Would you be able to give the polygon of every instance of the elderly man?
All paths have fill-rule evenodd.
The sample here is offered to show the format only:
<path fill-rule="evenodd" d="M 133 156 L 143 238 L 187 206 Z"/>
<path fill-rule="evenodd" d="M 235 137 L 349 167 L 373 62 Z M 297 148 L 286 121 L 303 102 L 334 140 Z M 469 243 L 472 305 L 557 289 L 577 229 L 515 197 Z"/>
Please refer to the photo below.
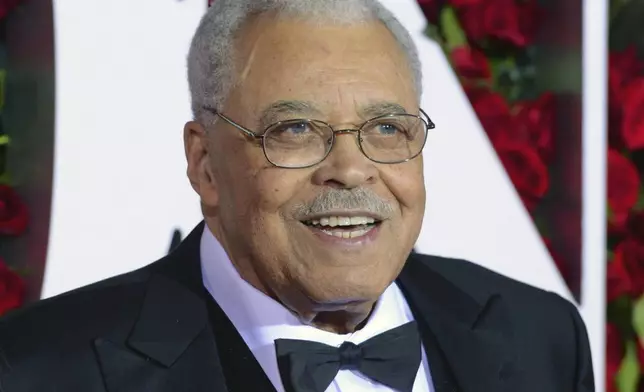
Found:
<path fill-rule="evenodd" d="M 7 392 L 275 391 L 284 392 L 436 391 L 491 392 L 585 392 L 594 391 L 591 362 L 585 329 L 575 307 L 555 295 L 510 280 L 465 261 L 410 254 L 420 230 L 425 200 L 421 152 L 426 142 L 431 143 L 432 121 L 419 106 L 421 71 L 416 49 L 406 30 L 375 0 L 218 0 L 204 17 L 194 37 L 187 62 L 194 120 L 185 125 L 184 138 L 190 183 L 200 197 L 205 220 L 172 254 L 145 268 L 43 302 L 0 322 L 0 391 Z"/>

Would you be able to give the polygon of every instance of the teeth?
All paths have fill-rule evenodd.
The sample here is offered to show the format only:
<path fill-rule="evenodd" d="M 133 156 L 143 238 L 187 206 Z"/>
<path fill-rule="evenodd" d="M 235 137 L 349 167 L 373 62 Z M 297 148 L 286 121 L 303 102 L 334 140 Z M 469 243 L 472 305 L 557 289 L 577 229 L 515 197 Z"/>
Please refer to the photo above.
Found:
<path fill-rule="evenodd" d="M 352 231 L 338 231 L 324 230 L 322 231 L 328 235 L 333 236 L 344 239 L 355 238 L 360 237 L 366 235 L 373 228 L 367 228 L 365 229 L 360 229 Z"/>
<path fill-rule="evenodd" d="M 343 216 L 330 216 L 308 221 L 308 225 L 317 226 L 328 235 L 346 239 L 361 237 L 365 235 L 375 227 L 373 226 L 367 226 L 375 223 L 375 219 L 373 218 L 362 216 L 353 217 Z M 347 227 L 349 226 L 357 226 L 357 227 L 349 230 L 345 229 L 331 229 L 337 227 Z"/>
<path fill-rule="evenodd" d="M 349 217 L 339 217 L 337 218 L 338 226 L 349 226 L 353 223 L 351 223 L 351 218 Z"/>
<path fill-rule="evenodd" d="M 334 216 L 330 216 L 328 217 L 324 217 L 317 220 L 311 220 L 309 223 L 316 226 L 318 225 L 323 226 L 335 227 L 340 226 L 352 226 L 372 224 L 376 222 L 374 218 L 356 216 L 358 217 Z"/>

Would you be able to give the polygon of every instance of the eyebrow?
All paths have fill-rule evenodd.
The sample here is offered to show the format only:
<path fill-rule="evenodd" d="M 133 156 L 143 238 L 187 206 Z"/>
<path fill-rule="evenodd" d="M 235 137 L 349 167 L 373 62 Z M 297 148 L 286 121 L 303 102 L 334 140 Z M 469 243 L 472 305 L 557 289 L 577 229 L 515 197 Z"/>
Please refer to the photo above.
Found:
<path fill-rule="evenodd" d="M 368 119 L 386 115 L 395 114 L 407 114 L 406 109 L 402 105 L 392 102 L 381 101 L 379 102 L 374 102 L 361 107 L 360 111 L 363 116 Z"/>
<path fill-rule="evenodd" d="M 286 118 L 296 118 L 313 117 L 322 113 L 319 110 L 315 108 L 315 105 L 307 101 L 293 100 L 281 100 L 271 104 L 264 109 L 262 111 L 259 118 L 260 125 L 265 127 L 275 123 Z"/>
<path fill-rule="evenodd" d="M 267 127 L 277 122 L 285 119 L 302 118 L 314 118 L 323 114 L 312 102 L 297 100 L 281 100 L 268 105 L 261 113 L 259 119 L 260 126 Z M 361 107 L 360 112 L 363 118 L 369 119 L 392 114 L 407 114 L 406 109 L 401 105 L 393 102 L 381 101 L 370 103 Z"/>

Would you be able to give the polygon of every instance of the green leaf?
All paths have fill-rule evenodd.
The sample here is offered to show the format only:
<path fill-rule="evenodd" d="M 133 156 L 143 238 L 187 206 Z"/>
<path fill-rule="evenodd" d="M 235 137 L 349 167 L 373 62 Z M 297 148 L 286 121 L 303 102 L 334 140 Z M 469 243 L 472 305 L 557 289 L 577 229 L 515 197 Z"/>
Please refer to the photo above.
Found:
<path fill-rule="evenodd" d="M 634 207 L 635 210 L 638 211 L 644 210 L 644 188 L 641 187 L 639 191 L 638 198 L 636 203 Z"/>
<path fill-rule="evenodd" d="M 24 277 L 35 274 L 34 273 L 33 268 L 25 267 L 21 267 L 23 268 L 11 268 L 12 271 L 21 276 Z"/>
<path fill-rule="evenodd" d="M 440 44 L 441 46 L 444 45 L 443 38 L 440 33 L 438 26 L 432 24 L 428 24 L 425 30 L 425 35 L 436 42 Z"/>
<path fill-rule="evenodd" d="M 637 335 L 640 339 L 644 339 L 644 296 L 641 296 L 634 304 L 633 308 L 632 319 L 633 327 Z"/>
<path fill-rule="evenodd" d="M 609 262 L 613 262 L 612 261 L 614 257 L 614 251 L 613 251 L 609 249 L 608 251 L 607 249 L 607 260 L 609 260 Z"/>
<path fill-rule="evenodd" d="M 512 102 L 516 96 L 520 93 L 520 84 L 516 77 L 520 76 L 517 72 L 517 66 L 515 58 L 511 57 L 507 57 L 503 58 L 490 58 L 489 62 L 492 74 L 493 85 L 492 89 L 505 97 L 508 101 Z"/>
<path fill-rule="evenodd" d="M 608 203 L 607 202 L 606 208 L 606 210 L 607 220 L 611 221 L 610 220 L 613 218 L 614 214 L 612 210 L 612 209 Z"/>
<path fill-rule="evenodd" d="M 618 16 L 624 7 L 626 5 L 631 1 L 629 0 L 613 0 L 610 2 L 609 11 L 609 20 L 611 21 Z"/>
<path fill-rule="evenodd" d="M 641 188 L 640 191 L 638 195 L 637 196 L 637 201 L 633 207 L 634 210 L 636 211 L 640 211 L 644 210 L 644 192 Z"/>
<path fill-rule="evenodd" d="M 616 383 L 620 392 L 637 392 L 637 388 L 640 375 L 640 367 L 637 355 L 637 343 L 632 340 L 626 343 L 626 353 L 616 377 Z"/>
<path fill-rule="evenodd" d="M 3 185 L 11 185 L 11 178 L 8 172 L 6 172 L 0 175 L 0 184 Z"/>
<path fill-rule="evenodd" d="M 4 69 L 0 69 L 0 108 L 3 108 L 5 104 L 5 98 L 6 92 L 5 94 L 6 88 L 6 70 Z"/>
<path fill-rule="evenodd" d="M 446 43 L 446 50 L 450 51 L 458 47 L 467 45 L 467 38 L 458 20 L 456 13 L 452 7 L 444 7 L 441 12 L 440 17 L 440 24 Z"/>
<path fill-rule="evenodd" d="M 538 231 L 543 238 L 548 238 L 550 237 L 549 233 L 547 220 L 540 214 L 534 214 L 533 219 L 533 220 Z"/>
<path fill-rule="evenodd" d="M 629 339 L 634 338 L 633 323 L 632 324 L 633 317 L 632 313 L 633 307 L 633 300 L 628 296 L 624 295 L 617 298 L 607 304 L 607 320 L 616 325 L 619 329 L 624 339 Z"/>
<path fill-rule="evenodd" d="M 0 135 L 0 146 L 7 145 L 11 144 L 10 143 L 10 139 L 8 135 Z"/>

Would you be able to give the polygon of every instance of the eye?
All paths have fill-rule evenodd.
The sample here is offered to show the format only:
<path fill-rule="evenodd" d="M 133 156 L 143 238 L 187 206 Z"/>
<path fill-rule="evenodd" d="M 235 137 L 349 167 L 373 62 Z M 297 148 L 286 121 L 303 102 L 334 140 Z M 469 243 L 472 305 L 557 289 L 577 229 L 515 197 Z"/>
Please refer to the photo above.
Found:
<path fill-rule="evenodd" d="M 310 128 L 310 124 L 306 122 L 302 122 L 298 123 L 293 123 L 286 125 L 282 128 L 279 130 L 283 133 L 287 133 L 294 134 L 296 135 L 305 133 L 311 130 Z"/>
<path fill-rule="evenodd" d="M 376 128 L 377 131 L 382 134 L 388 135 L 392 135 L 402 131 L 396 126 L 397 125 L 386 123 L 380 123 Z"/>

